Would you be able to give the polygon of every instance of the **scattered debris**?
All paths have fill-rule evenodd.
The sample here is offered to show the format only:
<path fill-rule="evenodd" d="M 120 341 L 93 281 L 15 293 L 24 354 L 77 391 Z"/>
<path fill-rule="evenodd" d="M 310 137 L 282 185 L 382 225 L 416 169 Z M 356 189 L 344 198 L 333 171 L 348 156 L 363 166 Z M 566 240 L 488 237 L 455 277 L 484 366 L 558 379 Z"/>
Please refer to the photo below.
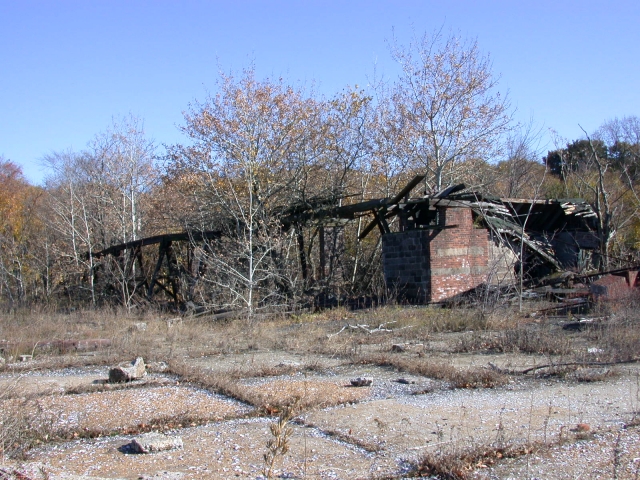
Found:
<path fill-rule="evenodd" d="M 393 344 L 391 348 L 391 351 L 395 353 L 402 353 L 406 351 L 406 349 L 404 345 L 400 344 Z"/>
<path fill-rule="evenodd" d="M 543 369 L 565 367 L 600 367 L 634 363 L 640 361 L 640 357 L 634 357 L 629 359 L 607 362 L 594 361 L 557 363 L 553 363 L 535 366 L 520 370 L 501 368 L 489 361 L 487 368 L 501 374 L 514 375 L 523 375 Z"/>
<path fill-rule="evenodd" d="M 353 387 L 358 387 L 371 386 L 373 382 L 373 379 L 369 377 L 357 377 L 359 378 L 351 379 L 350 382 Z"/>
<path fill-rule="evenodd" d="M 602 323 L 603 317 L 599 318 L 581 318 L 577 321 L 568 322 L 562 325 L 563 330 L 570 331 L 581 331 L 588 327 L 593 327 L 597 326 Z"/>
<path fill-rule="evenodd" d="M 416 382 L 412 380 L 409 380 L 404 378 L 400 378 L 394 381 L 398 382 L 396 383 L 405 384 L 416 384 Z"/>
<path fill-rule="evenodd" d="M 398 322 L 396 321 L 391 321 L 389 322 L 385 322 L 380 324 L 374 328 L 367 324 L 360 324 L 352 325 L 348 324 L 343 327 L 337 332 L 333 334 L 328 334 L 327 337 L 330 338 L 339 334 L 348 329 L 356 330 L 360 330 L 365 332 L 369 334 L 380 332 L 390 332 L 404 329 L 413 327 L 415 325 L 410 325 L 393 329 L 387 328 L 388 325 Z"/>

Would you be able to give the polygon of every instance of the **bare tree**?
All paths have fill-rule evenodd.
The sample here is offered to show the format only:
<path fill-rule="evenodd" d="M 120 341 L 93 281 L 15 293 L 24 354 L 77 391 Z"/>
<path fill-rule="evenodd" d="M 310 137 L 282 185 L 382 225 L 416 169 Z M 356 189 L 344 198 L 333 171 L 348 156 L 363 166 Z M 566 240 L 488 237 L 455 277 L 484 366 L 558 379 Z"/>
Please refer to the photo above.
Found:
<path fill-rule="evenodd" d="M 541 129 L 535 127 L 532 119 L 528 124 L 521 129 L 513 129 L 508 135 L 504 144 L 504 155 L 505 159 L 497 164 L 494 170 L 494 178 L 491 179 L 489 189 L 494 194 L 508 198 L 538 198 L 542 191 L 542 185 L 538 182 L 542 178 L 546 178 L 546 170 L 544 164 L 540 161 L 541 155 L 540 143 L 541 135 Z"/>
<path fill-rule="evenodd" d="M 629 237 L 629 232 L 624 233 L 637 222 L 640 209 L 640 199 L 637 194 L 635 164 L 633 160 L 635 140 L 633 136 L 626 137 L 621 134 L 624 130 L 622 122 L 615 120 L 607 123 L 592 135 L 583 130 L 585 138 L 566 144 L 566 148 L 559 148 L 548 154 L 545 160 L 554 173 L 560 177 L 564 184 L 566 195 L 583 198 L 591 204 L 596 215 L 596 227 L 599 245 L 600 259 L 599 268 L 606 269 L 619 258 Z M 631 121 L 625 127 L 632 127 L 635 122 Z"/>
<path fill-rule="evenodd" d="M 130 117 L 119 124 L 115 123 L 104 133 L 97 135 L 84 152 L 56 152 L 45 157 L 44 161 L 49 170 L 46 185 L 54 215 L 49 220 L 50 224 L 60 235 L 57 245 L 59 255 L 70 260 L 75 267 L 76 278 L 88 270 L 89 289 L 92 303 L 98 302 L 95 279 L 98 265 L 102 270 L 108 284 L 113 281 L 118 285 L 121 303 L 129 308 L 135 291 L 135 266 L 128 268 L 132 263 L 128 251 L 115 262 L 97 265 L 93 253 L 110 246 L 139 238 L 144 227 L 144 198 L 155 181 L 154 154 L 154 144 L 145 137 L 141 121 L 134 117 Z"/>
<path fill-rule="evenodd" d="M 48 226 L 58 234 L 58 240 L 54 245 L 54 254 L 58 257 L 62 274 L 66 279 L 65 283 L 75 283 L 87 268 L 91 272 L 89 276 L 89 291 L 91 303 L 95 304 L 97 299 L 94 282 L 94 259 L 91 253 L 101 246 L 97 239 L 99 228 L 91 185 L 85 169 L 86 159 L 83 155 L 72 152 L 53 152 L 43 159 L 49 170 L 45 183 L 52 215 L 47 220 Z M 83 256 L 84 251 L 90 253 L 88 257 Z"/>
<path fill-rule="evenodd" d="M 144 231 L 150 191 L 157 181 L 158 176 L 155 164 L 155 143 L 145 135 L 143 120 L 130 114 L 120 121 L 114 121 L 111 127 L 104 132 L 96 136 L 89 146 L 89 154 L 92 160 L 90 165 L 100 186 L 96 193 L 99 197 L 99 202 L 104 210 L 103 217 L 107 221 L 112 240 L 104 241 L 104 247 L 113 242 L 122 243 L 139 239 Z M 130 309 L 139 284 L 136 280 L 139 273 L 134 250 L 125 250 L 117 260 L 107 263 L 119 287 L 122 304 Z"/>
<path fill-rule="evenodd" d="M 500 137 L 509 129 L 511 118 L 507 98 L 496 91 L 498 79 L 491 74 L 492 66 L 488 56 L 482 55 L 476 41 L 462 40 L 455 36 L 444 37 L 441 30 L 415 39 L 406 47 L 400 46 L 394 37 L 391 47 L 391 53 L 402 69 L 402 74 L 390 93 L 392 103 L 386 122 L 388 131 L 394 131 L 399 137 L 395 144 L 401 147 L 410 167 L 424 169 L 429 176 L 429 186 L 436 191 L 441 190 L 445 182 L 455 179 L 464 161 L 477 158 L 491 160 L 497 155 Z"/>

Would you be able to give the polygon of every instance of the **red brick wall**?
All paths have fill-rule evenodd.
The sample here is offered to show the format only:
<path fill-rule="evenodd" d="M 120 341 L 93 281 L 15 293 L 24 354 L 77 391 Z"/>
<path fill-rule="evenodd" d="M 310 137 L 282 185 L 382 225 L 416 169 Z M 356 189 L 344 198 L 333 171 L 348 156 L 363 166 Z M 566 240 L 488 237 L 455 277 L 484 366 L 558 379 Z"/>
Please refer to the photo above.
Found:
<path fill-rule="evenodd" d="M 430 255 L 429 266 L 431 277 L 431 301 L 435 302 L 447 299 L 476 287 L 485 282 L 489 263 L 489 235 L 487 230 L 483 228 L 475 228 L 473 224 L 472 211 L 467 208 L 447 208 L 443 210 L 445 228 L 431 239 L 429 251 Z"/>

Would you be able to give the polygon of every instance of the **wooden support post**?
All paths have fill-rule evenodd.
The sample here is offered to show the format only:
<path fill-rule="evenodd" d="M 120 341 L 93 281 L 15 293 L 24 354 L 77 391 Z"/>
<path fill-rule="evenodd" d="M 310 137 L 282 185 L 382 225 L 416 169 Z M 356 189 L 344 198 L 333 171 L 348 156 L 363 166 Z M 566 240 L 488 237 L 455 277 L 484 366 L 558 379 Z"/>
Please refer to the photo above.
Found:
<path fill-rule="evenodd" d="M 385 234 L 390 233 L 390 229 L 385 217 L 384 214 L 376 210 L 374 213 L 375 219 L 380 230 L 383 235 Z"/>
<path fill-rule="evenodd" d="M 297 239 L 299 251 L 299 255 L 302 273 L 303 279 L 306 282 L 308 278 L 308 267 L 305 249 L 304 246 L 304 237 L 302 229 L 300 226 L 297 226 Z"/>
<path fill-rule="evenodd" d="M 325 231 L 323 226 L 319 226 L 319 249 L 320 271 L 320 280 L 324 280 L 326 277 L 326 262 L 325 239 Z"/>
<path fill-rule="evenodd" d="M 151 299 L 153 295 L 153 291 L 157 281 L 157 277 L 162 265 L 166 251 L 165 242 L 161 241 L 159 245 L 158 254 L 158 258 L 155 269 L 151 278 L 148 289 L 147 296 L 148 299 Z"/>
<path fill-rule="evenodd" d="M 136 254 L 135 254 L 137 265 L 138 265 L 139 273 L 138 272 L 139 277 L 144 279 L 146 277 L 144 269 L 144 265 L 142 252 L 142 248 L 138 247 L 136 250 Z"/>
<path fill-rule="evenodd" d="M 172 246 L 172 242 L 168 240 L 166 247 L 166 256 L 168 265 L 169 273 L 169 279 L 171 283 L 172 289 L 172 294 L 176 308 L 181 303 L 181 299 L 179 295 L 180 285 L 180 273 L 175 252 Z"/>

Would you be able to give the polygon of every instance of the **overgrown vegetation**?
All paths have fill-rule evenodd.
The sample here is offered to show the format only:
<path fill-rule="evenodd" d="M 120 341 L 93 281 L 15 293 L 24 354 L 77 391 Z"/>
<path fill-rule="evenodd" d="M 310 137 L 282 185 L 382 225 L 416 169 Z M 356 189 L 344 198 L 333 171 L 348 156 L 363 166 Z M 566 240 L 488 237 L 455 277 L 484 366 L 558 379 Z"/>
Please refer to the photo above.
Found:
<path fill-rule="evenodd" d="M 462 352 L 485 352 L 508 353 L 519 352 L 532 354 L 565 355 L 571 353 L 571 341 L 565 336 L 561 336 L 547 328 L 523 323 L 501 331 L 488 333 L 473 331 L 462 336 L 455 347 L 455 351 Z"/>

